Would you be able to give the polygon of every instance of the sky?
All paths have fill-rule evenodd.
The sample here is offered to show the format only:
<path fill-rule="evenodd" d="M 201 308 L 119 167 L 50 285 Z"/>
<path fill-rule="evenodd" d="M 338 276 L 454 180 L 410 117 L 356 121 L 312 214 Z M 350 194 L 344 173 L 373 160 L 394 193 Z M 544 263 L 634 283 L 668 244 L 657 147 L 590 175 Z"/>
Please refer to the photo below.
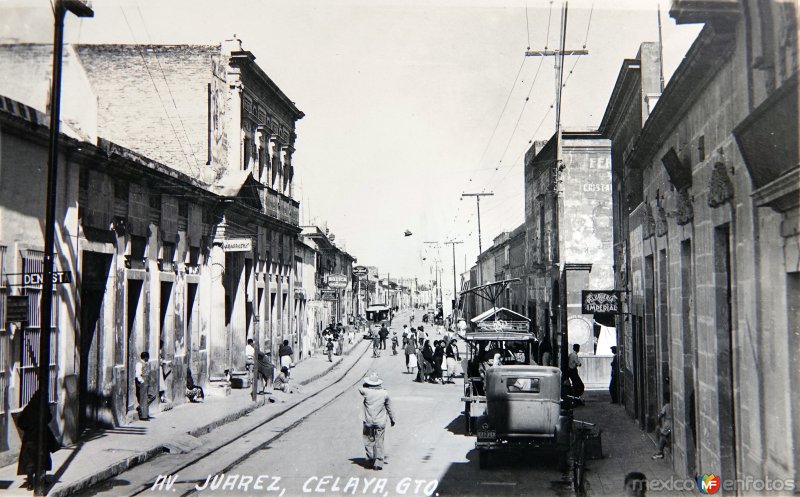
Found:
<path fill-rule="evenodd" d="M 532 140 L 548 139 L 554 131 L 554 57 L 524 57 L 525 50 L 557 49 L 562 1 L 536 0 L 376 0 L 208 1 L 94 0 L 94 19 L 66 18 L 66 43 L 215 43 L 237 36 L 266 72 L 306 115 L 297 125 L 298 138 L 293 159 L 302 224 L 327 225 L 338 243 L 365 265 L 378 266 L 382 273 L 431 278 L 433 262 L 439 259 L 445 289 L 451 285 L 453 257 L 448 239 L 464 242 L 456 246 L 455 263 L 458 274 L 473 265 L 478 252 L 476 201 L 460 195 L 465 192 L 493 192 L 481 200 L 482 245 L 485 250 L 500 232 L 513 230 L 524 221 L 522 159 Z M 598 127 L 624 58 L 634 58 L 642 41 L 658 41 L 658 3 L 654 0 L 570 0 L 568 5 L 566 49 L 588 49 L 589 55 L 566 57 L 562 120 L 565 129 Z M 0 0 L 0 41 L 52 43 L 51 0 Z M 665 79 L 670 77 L 700 30 L 700 25 L 676 26 L 668 14 L 669 1 L 661 2 Z"/>

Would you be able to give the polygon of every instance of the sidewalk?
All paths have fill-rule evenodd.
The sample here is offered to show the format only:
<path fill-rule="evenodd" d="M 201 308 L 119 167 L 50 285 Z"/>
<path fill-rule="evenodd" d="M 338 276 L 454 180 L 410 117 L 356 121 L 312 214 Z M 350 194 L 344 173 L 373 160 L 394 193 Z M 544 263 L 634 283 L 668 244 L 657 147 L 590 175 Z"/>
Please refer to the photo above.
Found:
<path fill-rule="evenodd" d="M 198 447 L 197 438 L 261 408 L 278 414 L 292 404 L 268 403 L 264 395 L 260 395 L 256 402 L 251 401 L 251 389 L 232 389 L 229 397 L 212 392 L 223 387 L 222 383 L 210 383 L 207 389 L 206 397 L 202 403 L 184 403 L 170 410 L 156 413 L 149 421 L 136 421 L 128 425 L 109 429 L 85 432 L 78 444 L 63 448 L 52 455 L 52 469 L 48 474 L 48 480 L 53 482 L 47 496 L 58 497 L 70 495 L 119 474 L 164 452 L 188 452 Z M 358 352 L 366 349 L 366 342 L 356 339 L 353 344 L 345 344 L 345 356 L 333 356 L 333 362 L 329 362 L 326 355 L 316 354 L 301 361 L 292 370 L 292 380 L 300 385 L 306 385 L 324 376 L 351 355 L 357 357 Z M 17 463 L 0 468 L 0 494 L 11 496 L 30 496 L 32 492 L 24 488 L 25 477 L 16 475 Z"/>
<path fill-rule="evenodd" d="M 678 479 L 685 480 L 685 478 L 674 473 L 672 469 L 672 461 L 668 451 L 666 459 L 654 460 L 650 457 L 658 450 L 652 437 L 641 430 L 634 420 L 627 415 L 622 404 L 611 404 L 608 392 L 594 391 L 587 391 L 584 395 L 585 406 L 574 408 L 574 419 L 597 424 L 602 430 L 603 459 L 587 461 L 586 484 L 587 495 L 609 495 L 616 496 L 624 493 L 624 478 L 627 473 L 637 471 L 644 473 L 649 481 Z M 697 494 L 696 485 L 693 490 L 684 492 L 648 489 L 648 495 L 673 495 L 688 496 Z"/>

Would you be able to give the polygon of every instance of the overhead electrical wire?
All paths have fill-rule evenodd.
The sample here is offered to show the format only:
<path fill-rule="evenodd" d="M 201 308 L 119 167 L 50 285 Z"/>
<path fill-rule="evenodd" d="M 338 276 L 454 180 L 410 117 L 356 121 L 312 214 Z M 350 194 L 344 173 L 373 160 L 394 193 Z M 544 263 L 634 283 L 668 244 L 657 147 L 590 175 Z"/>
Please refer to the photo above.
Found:
<path fill-rule="evenodd" d="M 184 157 L 186 164 L 192 168 L 198 176 L 202 173 L 196 164 L 192 164 L 186 152 L 176 129 L 163 102 L 160 91 L 147 64 L 147 62 L 136 40 L 135 34 L 124 10 L 123 6 L 120 7 L 123 17 L 134 40 L 134 45 L 138 54 L 142 60 L 143 65 L 152 83 L 160 104 L 163 110 L 178 143 L 181 152 Z"/>
<path fill-rule="evenodd" d="M 200 162 L 193 148 L 176 103 L 175 99 L 159 58 L 156 50 L 154 49 L 153 54 L 157 62 L 158 66 L 176 113 L 176 117 L 177 117 L 187 141 L 187 145 L 191 154 L 195 161 L 195 164 L 199 166 Z M 152 44 L 152 38 L 147 27 L 146 22 L 139 6 L 137 4 L 136 8 L 142 23 L 143 28 L 147 36 L 148 42 Z"/>

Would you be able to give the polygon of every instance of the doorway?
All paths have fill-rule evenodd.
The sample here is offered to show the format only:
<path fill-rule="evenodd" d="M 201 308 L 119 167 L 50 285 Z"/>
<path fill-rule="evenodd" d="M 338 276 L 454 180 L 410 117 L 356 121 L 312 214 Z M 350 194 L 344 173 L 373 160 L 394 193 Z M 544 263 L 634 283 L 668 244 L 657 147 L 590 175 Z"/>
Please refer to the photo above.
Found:
<path fill-rule="evenodd" d="M 139 358 L 139 348 L 137 345 L 137 337 L 136 328 L 140 321 L 140 304 L 142 292 L 143 281 L 139 280 L 128 280 L 127 304 L 126 339 L 127 344 L 126 349 L 126 368 L 127 372 L 126 393 L 126 410 L 129 411 L 136 409 L 135 374 L 135 368 Z"/>
<path fill-rule="evenodd" d="M 104 404 L 101 395 L 102 387 L 101 383 L 102 361 L 103 322 L 101 318 L 106 287 L 112 258 L 110 254 L 84 251 L 82 259 L 81 268 L 81 313 L 79 347 L 79 431 L 98 426 L 101 406 Z"/>

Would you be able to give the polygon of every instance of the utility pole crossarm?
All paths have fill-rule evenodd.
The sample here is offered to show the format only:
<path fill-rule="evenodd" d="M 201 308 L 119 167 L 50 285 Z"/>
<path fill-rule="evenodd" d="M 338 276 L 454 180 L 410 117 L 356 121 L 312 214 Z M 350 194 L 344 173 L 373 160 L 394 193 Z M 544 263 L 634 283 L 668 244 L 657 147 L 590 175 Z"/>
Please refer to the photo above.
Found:
<path fill-rule="evenodd" d="M 589 51 L 585 49 L 573 50 L 566 50 L 562 51 L 557 49 L 555 50 L 530 50 L 525 52 L 525 56 L 554 56 L 561 55 L 565 56 L 582 55 L 588 55 Z"/>

